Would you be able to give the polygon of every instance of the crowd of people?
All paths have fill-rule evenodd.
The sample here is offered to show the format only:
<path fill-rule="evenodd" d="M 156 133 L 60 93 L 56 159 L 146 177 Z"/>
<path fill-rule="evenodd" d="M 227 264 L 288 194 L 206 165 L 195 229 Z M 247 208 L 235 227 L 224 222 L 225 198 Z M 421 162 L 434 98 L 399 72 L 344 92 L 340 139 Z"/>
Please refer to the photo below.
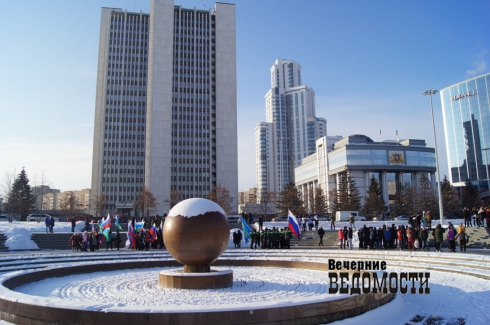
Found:
<path fill-rule="evenodd" d="M 488 229 L 490 222 L 490 207 L 481 206 L 480 208 L 474 207 L 471 209 L 465 206 L 463 210 L 464 224 L 465 227 L 485 227 L 485 223 Z"/>
<path fill-rule="evenodd" d="M 97 228 L 89 232 L 87 231 L 73 233 L 68 242 L 68 244 L 72 247 L 72 251 L 76 252 L 99 251 L 102 246 L 103 248 L 104 242 L 106 245 L 106 252 L 109 248 L 113 251 L 113 243 L 115 243 L 114 247 L 119 251 L 121 240 L 121 235 L 118 229 L 114 234 L 110 229 L 108 232 L 108 237 L 103 236 L 101 232 Z"/>
<path fill-rule="evenodd" d="M 257 231 L 254 228 L 250 233 L 250 248 L 253 249 L 261 248 L 262 249 L 290 249 L 290 241 L 292 237 L 292 231 L 288 228 L 280 228 L 272 227 L 271 229 L 267 228 Z M 236 230 L 233 234 L 233 241 L 235 245 L 235 248 L 240 248 L 240 243 L 242 239 L 243 235 L 240 230 Z"/>

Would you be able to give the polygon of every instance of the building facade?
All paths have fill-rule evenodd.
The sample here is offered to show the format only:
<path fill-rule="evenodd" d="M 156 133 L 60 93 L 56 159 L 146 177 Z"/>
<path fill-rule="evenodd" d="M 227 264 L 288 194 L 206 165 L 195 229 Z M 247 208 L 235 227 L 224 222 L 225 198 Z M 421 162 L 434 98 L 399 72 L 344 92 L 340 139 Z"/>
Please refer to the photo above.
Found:
<path fill-rule="evenodd" d="M 260 192 L 265 191 L 277 193 L 281 192 L 286 184 L 294 181 L 294 167 L 298 166 L 302 159 L 315 152 L 315 140 L 326 135 L 326 125 L 327 121 L 323 118 L 316 117 L 315 104 L 315 91 L 308 86 L 302 84 L 301 75 L 301 66 L 295 61 L 278 59 L 271 68 L 271 88 L 265 96 L 266 104 L 266 122 L 260 122 L 255 129 L 256 153 L 256 182 Z"/>
<path fill-rule="evenodd" d="M 234 201 L 231 206 L 237 208 L 238 184 L 237 143 L 236 54 L 235 5 L 218 2 L 213 10 L 186 9 L 174 5 L 173 0 L 152 0 L 149 14 L 129 12 L 113 8 L 102 8 L 96 99 L 92 180 L 92 195 L 106 195 L 109 212 L 120 212 L 130 217 L 137 215 L 137 203 L 143 186 L 149 189 L 156 199 L 157 206 L 152 213 L 162 214 L 169 211 L 172 191 L 179 192 L 181 199 L 196 197 L 207 197 L 216 185 L 227 188 Z"/>
<path fill-rule="evenodd" d="M 455 186 L 463 186 L 468 179 L 483 192 L 488 192 L 490 176 L 489 171 L 490 129 L 490 73 L 446 87 L 440 91 L 449 169 L 451 183 Z"/>
<path fill-rule="evenodd" d="M 367 136 L 357 134 L 345 138 L 335 137 L 322 137 L 316 141 L 317 152 L 303 160 L 302 164 L 295 169 L 295 184 L 301 193 L 306 209 L 312 208 L 313 193 L 318 187 L 322 188 L 328 203 L 330 199 L 329 192 L 335 190 L 340 181 L 339 177 L 341 173 L 347 172 L 355 182 L 360 194 L 362 204 L 368 188 L 370 179 L 374 176 L 379 181 L 384 201 L 388 203 L 393 200 L 400 183 L 405 187 L 411 186 L 418 187 L 420 178 L 423 174 L 431 180 L 432 189 L 436 187 L 435 178 L 436 167 L 435 160 L 435 148 L 427 148 L 424 140 L 409 139 L 400 141 L 391 141 L 375 142 Z"/>

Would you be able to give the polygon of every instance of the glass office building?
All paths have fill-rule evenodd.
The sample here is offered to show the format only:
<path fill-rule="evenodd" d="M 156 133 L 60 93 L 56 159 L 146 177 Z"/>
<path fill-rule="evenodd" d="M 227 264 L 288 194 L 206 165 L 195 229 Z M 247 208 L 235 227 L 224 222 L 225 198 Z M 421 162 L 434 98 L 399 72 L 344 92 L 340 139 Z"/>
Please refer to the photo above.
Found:
<path fill-rule="evenodd" d="M 489 172 L 490 126 L 490 104 L 489 100 L 490 86 L 490 73 L 472 78 L 440 90 L 446 142 L 451 183 L 457 186 L 463 186 L 466 180 L 470 180 L 475 185 L 479 186 L 480 191 L 488 190 Z"/>

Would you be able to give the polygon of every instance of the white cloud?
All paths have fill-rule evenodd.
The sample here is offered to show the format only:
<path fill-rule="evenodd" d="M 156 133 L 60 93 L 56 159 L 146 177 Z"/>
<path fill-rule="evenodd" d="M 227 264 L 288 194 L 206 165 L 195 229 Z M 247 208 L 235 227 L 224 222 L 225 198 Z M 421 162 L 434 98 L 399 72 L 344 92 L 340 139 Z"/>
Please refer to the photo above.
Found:
<path fill-rule="evenodd" d="M 467 69 L 466 76 L 467 78 L 475 76 L 485 72 L 487 64 L 485 58 L 489 50 L 483 49 L 477 54 L 476 55 L 476 60 L 474 63 L 474 69 L 468 70 Z"/>

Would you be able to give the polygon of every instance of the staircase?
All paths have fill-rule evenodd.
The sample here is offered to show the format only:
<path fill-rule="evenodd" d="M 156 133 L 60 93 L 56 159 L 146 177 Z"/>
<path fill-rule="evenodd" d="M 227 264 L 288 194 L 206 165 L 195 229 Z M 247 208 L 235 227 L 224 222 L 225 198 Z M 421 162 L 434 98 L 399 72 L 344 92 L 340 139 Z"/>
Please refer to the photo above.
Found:
<path fill-rule="evenodd" d="M 31 235 L 31 240 L 33 240 L 41 250 L 71 250 L 71 247 L 68 242 L 72 235 L 72 233 L 46 233 L 42 232 L 36 233 L 33 232 Z M 125 243 L 127 239 L 127 234 L 122 232 L 121 233 L 121 239 L 120 248 L 124 247 Z M 113 247 L 117 249 L 115 242 L 113 242 Z M 105 248 L 105 240 L 103 245 Z"/>
<path fill-rule="evenodd" d="M 293 236 L 290 242 L 291 246 L 318 246 L 319 241 L 319 237 L 316 230 L 312 231 L 306 231 L 302 232 L 302 237 L 300 242 L 297 237 Z M 338 246 L 339 244 L 338 236 L 337 231 L 326 230 L 323 239 L 323 243 L 325 247 L 330 246 Z"/>
<path fill-rule="evenodd" d="M 7 251 L 8 249 L 9 248 L 5 246 L 5 241 L 6 243 L 7 237 L 3 234 L 5 233 L 0 233 L 0 251 Z"/>

